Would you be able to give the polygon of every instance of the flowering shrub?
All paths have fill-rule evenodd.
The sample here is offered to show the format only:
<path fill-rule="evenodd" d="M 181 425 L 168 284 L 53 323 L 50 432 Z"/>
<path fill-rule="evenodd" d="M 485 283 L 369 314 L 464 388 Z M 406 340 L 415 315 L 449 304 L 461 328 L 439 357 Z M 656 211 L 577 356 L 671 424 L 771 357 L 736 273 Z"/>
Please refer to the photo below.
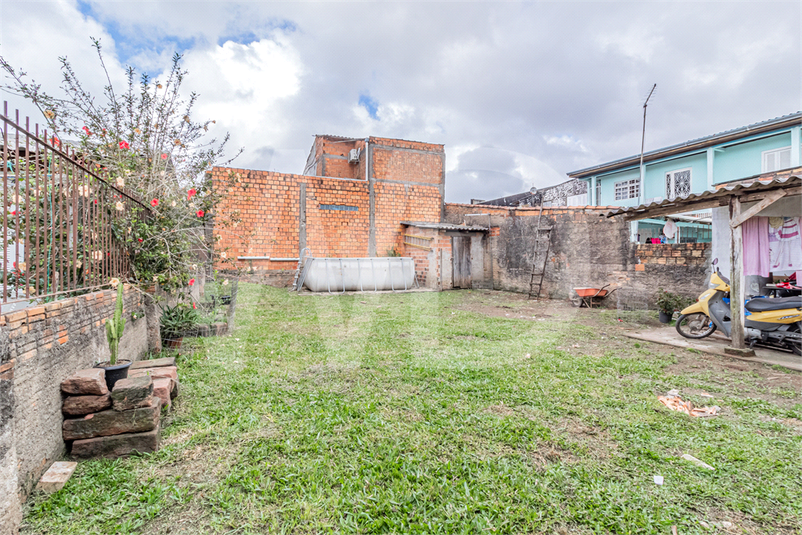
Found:
<path fill-rule="evenodd" d="M 221 139 L 207 139 L 209 127 L 215 120 L 195 120 L 193 112 L 197 97 L 194 93 L 184 98 L 180 90 L 186 71 L 181 69 L 181 55 L 175 54 L 165 80 L 153 79 L 147 74 L 138 75 L 132 67 L 126 68 L 127 86 L 121 92 L 109 82 L 101 97 L 89 94 L 66 58 L 60 58 L 65 97 L 53 97 L 0 56 L 0 66 L 13 82 L 5 87 L 31 101 L 41 112 L 53 135 L 51 143 L 61 145 L 60 139 L 76 139 L 78 157 L 117 189 L 119 200 L 108 208 L 114 235 L 125 245 L 131 259 L 133 280 L 149 285 L 156 281 L 167 287 L 183 287 L 197 268 L 198 258 L 214 258 L 214 242 L 206 239 L 205 224 L 212 217 L 224 224 L 229 215 L 216 212 L 221 195 L 212 189 L 209 173 L 216 163 L 227 164 L 232 160 L 221 161 L 228 138 L 227 134 Z M 125 210 L 121 194 L 126 191 L 146 200 L 152 209 L 138 208 Z M 99 40 L 92 39 L 100 62 L 101 74 L 111 80 L 105 65 Z M 78 185 L 78 196 L 89 197 L 91 185 Z"/>

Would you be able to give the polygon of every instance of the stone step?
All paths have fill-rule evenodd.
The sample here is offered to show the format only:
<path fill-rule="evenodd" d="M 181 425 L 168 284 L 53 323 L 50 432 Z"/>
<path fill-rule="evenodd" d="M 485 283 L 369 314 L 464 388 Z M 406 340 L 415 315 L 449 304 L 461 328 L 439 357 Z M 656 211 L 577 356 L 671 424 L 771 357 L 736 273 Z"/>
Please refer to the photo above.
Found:
<path fill-rule="evenodd" d="M 163 378 L 157 378 L 153 380 L 153 395 L 161 399 L 163 408 L 165 407 L 169 410 L 171 407 L 172 392 L 174 388 L 172 384 L 176 383 L 170 378 L 165 377 Z"/>
<path fill-rule="evenodd" d="M 148 360 L 143 360 L 135 362 L 130 366 L 129 371 L 132 370 L 144 368 L 150 368 L 171 366 L 175 366 L 175 357 L 165 357 L 161 358 Z"/>
<path fill-rule="evenodd" d="M 130 455 L 135 452 L 144 453 L 155 452 L 158 448 L 160 440 L 160 427 L 158 426 L 150 431 L 139 433 L 130 433 L 77 440 L 73 442 L 71 453 L 73 457 L 82 459 L 98 457 L 113 458 Z"/>
<path fill-rule="evenodd" d="M 114 386 L 111 396 L 114 410 L 118 411 L 122 411 L 151 406 L 154 387 L 152 378 L 149 376 L 140 376 L 138 377 L 129 377 L 118 381 Z"/>
<path fill-rule="evenodd" d="M 159 426 L 162 400 L 154 396 L 151 406 L 125 411 L 108 410 L 87 415 L 83 418 L 63 420 L 63 440 L 81 440 L 95 437 L 117 435 L 125 433 L 138 433 L 150 431 Z"/>
<path fill-rule="evenodd" d="M 165 367 L 147 368 L 139 368 L 135 370 L 130 370 L 128 374 L 128 378 L 144 376 L 149 376 L 153 378 L 168 377 L 176 381 L 178 380 L 177 373 L 177 366 L 163 366 Z"/>
<path fill-rule="evenodd" d="M 63 403 L 62 411 L 65 415 L 72 416 L 80 416 L 105 410 L 111 408 L 112 404 L 111 394 L 99 395 L 101 396 L 89 395 L 67 396 Z"/>
<path fill-rule="evenodd" d="M 105 378 L 105 371 L 101 368 L 91 368 L 78 371 L 61 382 L 61 389 L 65 394 L 74 395 L 104 395 L 109 393 Z"/>

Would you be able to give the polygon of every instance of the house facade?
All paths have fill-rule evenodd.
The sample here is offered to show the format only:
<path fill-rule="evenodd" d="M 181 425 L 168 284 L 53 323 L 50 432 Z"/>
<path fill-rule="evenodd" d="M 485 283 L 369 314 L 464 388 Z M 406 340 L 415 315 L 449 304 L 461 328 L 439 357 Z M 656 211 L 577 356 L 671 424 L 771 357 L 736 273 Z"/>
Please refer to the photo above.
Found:
<path fill-rule="evenodd" d="M 637 206 L 702 192 L 723 183 L 740 180 L 799 167 L 802 159 L 802 112 L 798 112 L 644 153 L 642 167 L 640 163 L 640 154 L 568 173 L 569 177 L 588 183 L 589 204 L 597 206 Z M 677 240 L 681 240 L 684 232 L 686 240 L 711 241 L 710 213 L 696 213 L 677 216 L 676 223 L 680 230 Z M 646 220 L 632 223 L 631 240 L 641 242 L 654 237 L 666 222 L 659 220 Z"/>

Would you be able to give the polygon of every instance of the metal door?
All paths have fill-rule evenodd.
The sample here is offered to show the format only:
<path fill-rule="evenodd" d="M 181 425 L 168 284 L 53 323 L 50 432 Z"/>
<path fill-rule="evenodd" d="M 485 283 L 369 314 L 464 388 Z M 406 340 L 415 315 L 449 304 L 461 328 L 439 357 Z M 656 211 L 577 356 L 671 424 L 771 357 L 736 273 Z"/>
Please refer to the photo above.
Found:
<path fill-rule="evenodd" d="M 452 252 L 452 269 L 453 287 L 456 288 L 470 289 L 472 287 L 471 272 L 471 258 L 470 254 L 471 248 L 471 238 L 468 236 L 454 236 L 451 238 Z"/>

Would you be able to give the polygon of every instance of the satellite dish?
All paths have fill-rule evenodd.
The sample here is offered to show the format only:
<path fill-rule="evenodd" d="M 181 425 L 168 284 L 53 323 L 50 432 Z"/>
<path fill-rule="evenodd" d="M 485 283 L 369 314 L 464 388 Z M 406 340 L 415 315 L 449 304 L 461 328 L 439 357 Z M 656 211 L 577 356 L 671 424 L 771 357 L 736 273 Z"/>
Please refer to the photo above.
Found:
<path fill-rule="evenodd" d="M 537 188 L 536 187 L 532 187 L 531 189 L 530 187 L 529 193 L 533 195 L 537 192 Z"/>

